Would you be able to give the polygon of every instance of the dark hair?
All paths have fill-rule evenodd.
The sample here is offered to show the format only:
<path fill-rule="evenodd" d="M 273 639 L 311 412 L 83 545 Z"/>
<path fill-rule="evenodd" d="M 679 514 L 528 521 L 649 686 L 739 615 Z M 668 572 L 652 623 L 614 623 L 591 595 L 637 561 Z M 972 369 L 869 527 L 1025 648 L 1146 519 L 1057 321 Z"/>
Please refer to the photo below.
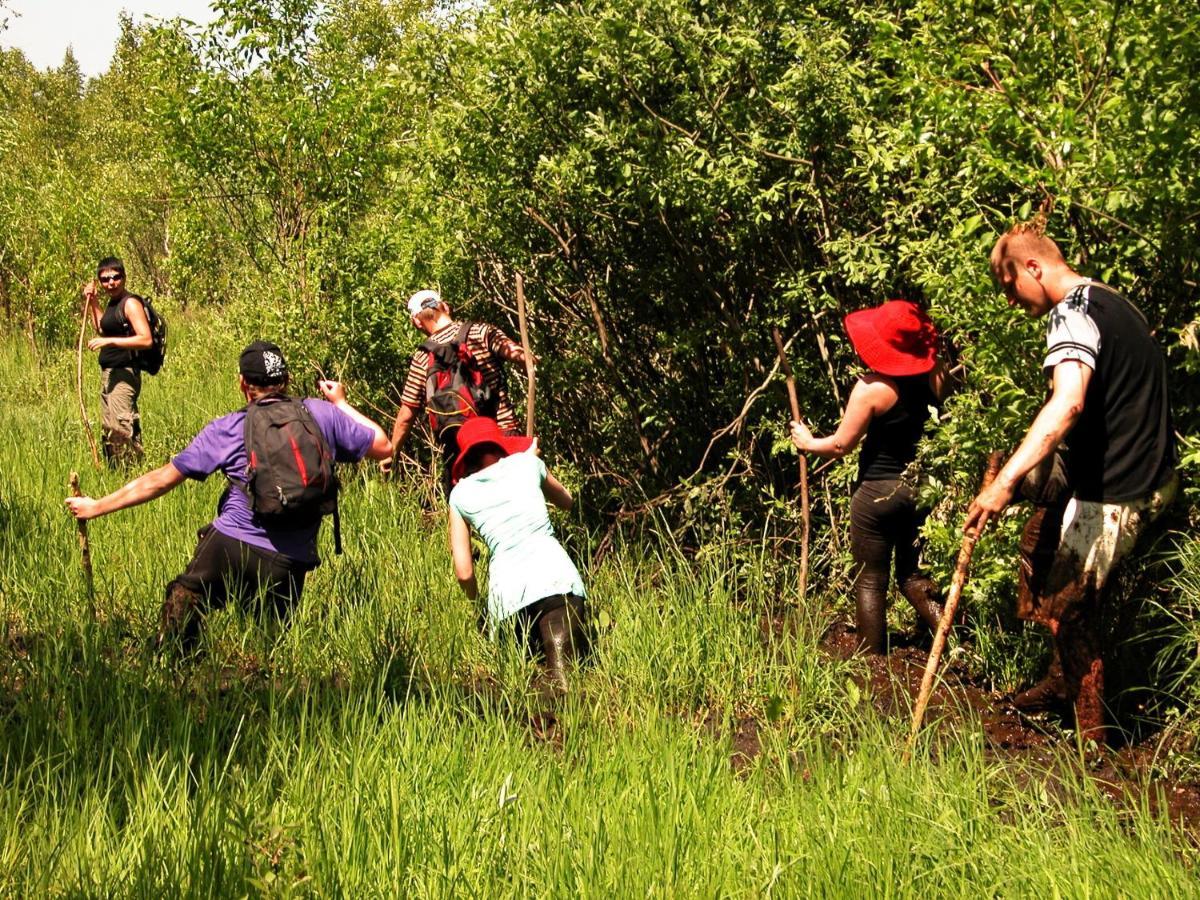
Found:
<path fill-rule="evenodd" d="M 265 388 L 286 387 L 289 380 L 289 374 L 286 373 L 279 377 L 274 378 L 270 378 L 264 375 L 253 373 L 249 374 L 241 373 L 241 375 L 248 385 L 260 388 Z"/>
<path fill-rule="evenodd" d="M 121 259 L 114 256 L 108 256 L 101 259 L 97 267 L 97 278 L 104 270 L 115 270 L 124 276 L 125 272 L 125 268 Z"/>
<path fill-rule="evenodd" d="M 254 399 L 268 395 L 285 393 L 290 379 L 285 375 L 279 379 L 268 381 L 260 377 L 241 375 L 251 390 Z"/>
<path fill-rule="evenodd" d="M 507 456 L 507 452 L 497 443 L 486 441 L 474 445 L 467 452 L 463 460 L 463 468 L 466 474 L 473 474 L 483 468 L 482 459 L 485 452 L 499 452 L 502 457 Z"/>

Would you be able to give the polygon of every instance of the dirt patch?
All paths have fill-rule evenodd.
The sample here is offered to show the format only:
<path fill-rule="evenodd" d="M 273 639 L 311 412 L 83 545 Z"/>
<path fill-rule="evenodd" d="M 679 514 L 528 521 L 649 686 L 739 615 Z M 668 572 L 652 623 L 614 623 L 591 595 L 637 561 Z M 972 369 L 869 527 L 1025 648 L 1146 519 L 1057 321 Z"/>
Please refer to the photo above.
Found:
<path fill-rule="evenodd" d="M 926 712 L 925 727 L 942 731 L 962 727 L 966 720 L 977 720 L 983 731 L 985 753 L 998 760 L 1020 761 L 1025 769 L 1053 779 L 1065 761 L 1078 761 L 1073 740 L 1054 720 L 1028 718 L 1012 707 L 1007 696 L 991 691 L 943 657 L 942 666 Z M 1119 750 L 1102 750 L 1088 758 L 1087 773 L 1115 802 L 1132 807 L 1146 799 L 1152 811 L 1162 814 L 1200 841 L 1200 782 L 1163 777 L 1160 773 L 1165 744 L 1157 736 Z M 928 642 L 899 639 L 885 656 L 862 655 L 857 658 L 864 668 L 853 678 L 880 715 L 902 719 L 906 731 L 928 657 Z M 843 622 L 831 627 L 820 644 L 823 652 L 844 661 L 856 655 L 857 641 L 853 629 Z"/>
<path fill-rule="evenodd" d="M 749 766 L 762 751 L 762 745 L 760 737 L 760 726 L 757 720 L 751 717 L 745 717 L 737 721 L 731 736 L 732 750 L 730 757 L 730 764 L 733 771 L 739 773 Z"/>
<path fill-rule="evenodd" d="M 563 728 L 555 712 L 550 710 L 543 710 L 530 714 L 528 721 L 530 746 L 536 746 L 547 747 L 559 753 L 563 750 L 565 737 Z"/>

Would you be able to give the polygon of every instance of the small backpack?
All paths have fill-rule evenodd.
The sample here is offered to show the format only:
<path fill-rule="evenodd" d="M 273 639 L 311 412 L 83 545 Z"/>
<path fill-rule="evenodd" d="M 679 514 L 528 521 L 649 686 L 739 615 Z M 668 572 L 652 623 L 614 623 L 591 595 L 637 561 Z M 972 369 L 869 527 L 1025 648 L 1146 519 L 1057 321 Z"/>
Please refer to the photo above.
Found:
<path fill-rule="evenodd" d="M 471 323 L 463 323 L 453 341 L 441 344 L 429 339 L 419 346 L 427 353 L 426 408 L 432 432 L 443 444 L 450 444 L 458 427 L 469 418 L 477 416 L 495 416 L 499 400 L 490 386 L 485 383 L 483 372 L 466 342 Z"/>
<path fill-rule="evenodd" d="M 141 303 L 146 314 L 152 338 L 152 347 L 132 352 L 133 364 L 135 368 L 150 375 L 157 375 L 161 369 L 166 357 L 168 328 L 166 320 L 155 310 L 149 299 L 135 294 L 129 294 Z M 124 303 L 119 306 L 119 314 L 128 332 L 132 333 L 132 327 L 124 314 Z"/>
<path fill-rule="evenodd" d="M 248 459 L 245 490 L 253 510 L 265 528 L 273 530 L 288 531 L 310 526 L 327 514 L 334 515 L 336 553 L 341 553 L 340 524 L 337 505 L 339 484 L 334 471 L 334 456 L 311 413 L 299 399 L 285 396 L 269 396 L 250 403 L 245 409 L 244 440 Z"/>

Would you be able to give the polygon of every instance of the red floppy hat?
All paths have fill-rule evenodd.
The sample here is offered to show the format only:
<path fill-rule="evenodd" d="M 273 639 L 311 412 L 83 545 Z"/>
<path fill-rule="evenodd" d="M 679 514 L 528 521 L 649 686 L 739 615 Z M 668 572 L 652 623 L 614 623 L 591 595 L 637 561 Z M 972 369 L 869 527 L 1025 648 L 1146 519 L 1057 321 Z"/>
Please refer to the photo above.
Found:
<path fill-rule="evenodd" d="M 464 470 L 466 458 L 471 449 L 482 444 L 496 445 L 506 455 L 526 451 L 533 443 L 532 437 L 506 435 L 499 427 L 497 422 L 489 417 L 478 416 L 469 418 L 459 427 L 456 437 L 459 452 L 453 464 L 451 474 L 453 483 L 457 483 L 465 474 Z"/>
<path fill-rule="evenodd" d="M 899 377 L 930 372 L 936 363 L 936 347 L 938 335 L 936 326 L 922 310 L 910 301 L 894 299 L 875 307 L 851 313 L 844 318 L 845 328 L 858 355 L 869 368 L 882 374 Z"/>

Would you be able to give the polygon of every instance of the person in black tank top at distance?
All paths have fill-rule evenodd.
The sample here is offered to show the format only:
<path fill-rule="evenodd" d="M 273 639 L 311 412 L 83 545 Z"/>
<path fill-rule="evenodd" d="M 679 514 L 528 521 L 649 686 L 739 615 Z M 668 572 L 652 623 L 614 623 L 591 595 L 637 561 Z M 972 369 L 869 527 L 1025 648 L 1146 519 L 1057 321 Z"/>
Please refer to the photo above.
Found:
<path fill-rule="evenodd" d="M 83 285 L 82 292 L 86 304 L 85 312 L 99 336 L 88 341 L 88 349 L 99 354 L 98 359 L 101 370 L 101 396 L 103 443 L 105 455 L 110 465 L 136 461 L 142 457 L 141 427 L 138 403 L 141 386 L 141 373 L 136 363 L 136 351 L 151 349 L 153 342 L 150 325 L 141 298 L 126 289 L 124 265 L 118 257 L 106 257 L 98 264 L 97 279 Z M 97 280 L 108 296 L 107 304 L 102 308 L 97 301 Z"/>
<path fill-rule="evenodd" d="M 855 568 L 856 628 L 860 647 L 873 654 L 886 651 L 886 618 L 889 571 L 894 556 L 897 585 L 925 626 L 935 631 L 942 611 L 936 586 L 919 568 L 920 529 L 926 513 L 918 510 L 913 486 L 902 478 L 913 459 L 926 422 L 940 405 L 947 379 L 945 368 L 937 358 L 937 331 L 932 322 L 914 303 L 902 300 L 890 300 L 879 306 L 849 314 L 844 324 L 857 354 L 870 371 L 861 376 L 851 392 L 842 421 L 833 435 L 818 438 L 801 422 L 791 422 L 791 439 L 799 451 L 839 459 L 864 442 L 851 507 L 851 545 Z"/>

